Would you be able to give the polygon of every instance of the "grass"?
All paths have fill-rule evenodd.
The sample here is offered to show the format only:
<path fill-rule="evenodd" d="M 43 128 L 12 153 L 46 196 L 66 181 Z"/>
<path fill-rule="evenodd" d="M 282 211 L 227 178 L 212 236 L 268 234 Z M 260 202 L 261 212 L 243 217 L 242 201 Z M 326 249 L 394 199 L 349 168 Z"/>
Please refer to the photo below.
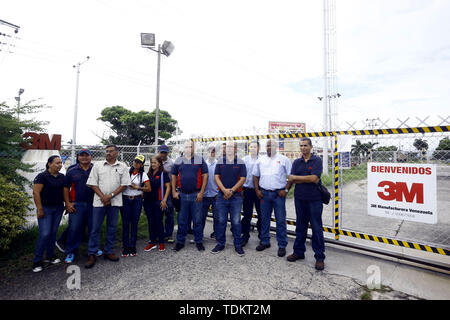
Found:
<path fill-rule="evenodd" d="M 362 163 L 361 165 L 355 166 L 350 169 L 346 169 L 338 172 L 341 176 L 342 171 L 342 177 L 340 176 L 343 184 L 353 181 L 358 180 L 367 179 L 367 163 Z M 329 167 L 329 175 L 321 175 L 322 184 L 327 187 L 330 192 L 333 190 L 329 189 L 334 186 L 334 167 Z M 294 191 L 295 187 L 292 187 L 288 193 L 287 198 L 294 198 Z"/>
<path fill-rule="evenodd" d="M 8 250 L 6 251 L 0 251 L 0 281 L 17 276 L 24 272 L 31 269 L 33 261 L 35 246 L 38 238 L 39 232 L 37 225 L 27 228 L 12 241 Z M 147 218 L 143 210 L 138 225 L 138 239 L 148 239 L 148 225 Z M 123 228 L 120 213 L 116 233 L 116 246 L 121 248 L 122 240 L 122 230 Z M 104 245 L 106 237 L 106 218 L 102 227 L 100 237 L 100 243 Z M 79 255 L 87 255 L 87 243 L 82 243 L 79 248 Z M 57 237 L 58 238 L 69 224 L 65 223 L 59 226 Z M 60 253 L 55 247 L 55 254 L 61 259 L 65 258 L 64 254 Z M 175 217 L 175 224 L 176 222 L 176 215 Z"/>

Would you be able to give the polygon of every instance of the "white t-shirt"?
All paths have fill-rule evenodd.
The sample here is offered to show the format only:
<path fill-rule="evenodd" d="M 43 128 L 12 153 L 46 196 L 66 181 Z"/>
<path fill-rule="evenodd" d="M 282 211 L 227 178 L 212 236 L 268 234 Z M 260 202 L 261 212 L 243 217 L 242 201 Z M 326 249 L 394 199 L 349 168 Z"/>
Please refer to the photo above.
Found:
<path fill-rule="evenodd" d="M 127 196 L 138 196 L 143 194 L 143 191 L 139 190 L 132 189 L 131 186 L 128 186 L 124 192 L 123 190 L 123 194 Z M 140 173 L 134 174 L 133 172 L 130 177 L 131 183 L 129 184 L 137 184 L 135 185 L 141 186 L 140 175 Z M 144 171 L 142 174 L 142 184 L 149 181 L 149 179 L 146 173 Z"/>

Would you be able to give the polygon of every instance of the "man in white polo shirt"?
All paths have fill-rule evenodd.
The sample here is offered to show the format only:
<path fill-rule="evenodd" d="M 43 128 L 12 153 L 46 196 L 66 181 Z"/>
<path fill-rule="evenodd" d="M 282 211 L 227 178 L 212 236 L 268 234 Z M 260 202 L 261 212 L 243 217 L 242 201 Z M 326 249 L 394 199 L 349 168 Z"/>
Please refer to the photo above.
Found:
<path fill-rule="evenodd" d="M 266 145 L 267 155 L 261 156 L 253 169 L 253 178 L 255 191 L 258 198 L 261 199 L 261 232 L 260 243 L 255 250 L 260 251 L 270 247 L 270 222 L 273 209 L 276 221 L 276 234 L 278 245 L 278 256 L 283 257 L 286 253 L 286 248 L 288 241 L 287 234 L 285 198 L 288 192 L 287 183 L 287 178 L 290 174 L 292 165 L 290 161 L 286 156 L 277 153 L 278 145 L 276 141 L 269 139 Z"/>
<path fill-rule="evenodd" d="M 124 163 L 117 161 L 118 149 L 116 145 L 108 145 L 106 148 L 106 160 L 94 164 L 86 184 L 92 188 L 95 192 L 93 204 L 93 215 L 92 230 L 89 238 L 88 249 L 89 258 L 85 266 L 87 269 L 93 267 L 96 261 L 96 254 L 99 248 L 100 242 L 100 230 L 106 215 L 107 228 L 106 233 L 106 241 L 104 249 L 104 258 L 113 261 L 118 261 L 119 257 L 114 252 L 114 246 L 116 235 L 116 230 L 118 219 L 119 209 L 123 204 L 121 192 L 125 190 L 127 186 L 131 185 L 131 181 L 127 166 Z"/>

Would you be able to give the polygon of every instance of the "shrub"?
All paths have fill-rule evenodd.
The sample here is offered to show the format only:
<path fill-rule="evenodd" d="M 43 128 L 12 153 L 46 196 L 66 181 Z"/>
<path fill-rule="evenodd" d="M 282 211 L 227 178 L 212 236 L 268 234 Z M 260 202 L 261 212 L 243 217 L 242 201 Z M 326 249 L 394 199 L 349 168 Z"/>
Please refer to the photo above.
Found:
<path fill-rule="evenodd" d="M 11 242 L 18 234 L 22 232 L 26 222 L 27 213 L 32 202 L 30 198 L 26 192 L 22 191 L 21 187 L 10 182 L 2 175 L 0 175 L 0 250 L 7 250 Z"/>

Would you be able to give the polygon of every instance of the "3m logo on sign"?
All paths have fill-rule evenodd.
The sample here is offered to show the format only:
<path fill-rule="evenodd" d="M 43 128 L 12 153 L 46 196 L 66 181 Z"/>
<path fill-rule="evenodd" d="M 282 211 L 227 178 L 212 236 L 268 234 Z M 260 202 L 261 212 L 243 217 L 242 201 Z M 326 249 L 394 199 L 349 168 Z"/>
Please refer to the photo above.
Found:
<path fill-rule="evenodd" d="M 437 224 L 437 195 L 436 164 L 426 164 L 368 163 L 367 170 L 367 181 L 368 185 L 367 190 L 367 211 L 369 215 L 374 216 L 434 224 Z"/>
<path fill-rule="evenodd" d="M 381 181 L 377 186 L 384 191 L 377 191 L 378 197 L 386 201 L 396 201 L 401 202 L 405 201 L 411 203 L 416 199 L 415 203 L 423 204 L 424 202 L 423 183 L 413 183 L 409 190 L 406 182 Z"/>
<path fill-rule="evenodd" d="M 26 149 L 49 150 L 60 150 L 61 146 L 61 135 L 55 133 L 50 140 L 48 133 L 41 133 L 27 132 L 23 134 L 23 138 L 31 138 L 28 143 L 22 143 L 22 147 Z"/>

